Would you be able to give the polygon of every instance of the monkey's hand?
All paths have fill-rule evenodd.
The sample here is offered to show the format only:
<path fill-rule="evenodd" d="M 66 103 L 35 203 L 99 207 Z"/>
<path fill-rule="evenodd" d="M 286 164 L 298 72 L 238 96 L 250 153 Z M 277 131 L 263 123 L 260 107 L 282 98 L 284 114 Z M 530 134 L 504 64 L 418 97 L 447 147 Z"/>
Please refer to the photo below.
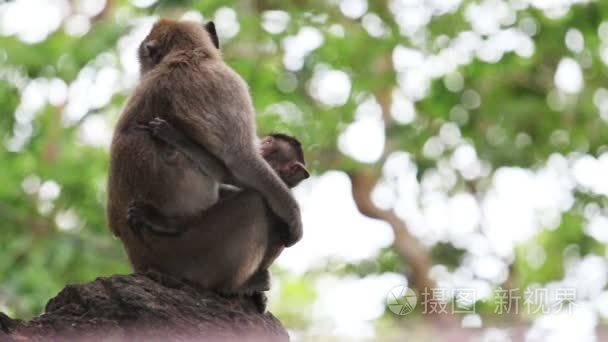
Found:
<path fill-rule="evenodd" d="M 134 231 L 136 235 L 141 237 L 141 235 L 144 230 L 157 235 L 172 236 L 176 236 L 182 233 L 170 220 L 161 215 L 156 208 L 149 205 L 138 203 L 134 203 L 127 209 L 127 222 Z"/>
<path fill-rule="evenodd" d="M 281 232 L 282 240 L 285 247 L 291 247 L 301 239 L 303 235 L 303 231 L 301 217 L 300 209 L 296 205 L 296 208 L 292 210 L 292 215 L 290 215 L 290 219 L 284 221 L 285 223 Z"/>
<path fill-rule="evenodd" d="M 188 139 L 168 122 L 158 117 L 156 117 L 148 123 L 148 128 L 152 136 L 166 143 L 175 147 L 179 146 L 181 142 L 182 142 Z"/>

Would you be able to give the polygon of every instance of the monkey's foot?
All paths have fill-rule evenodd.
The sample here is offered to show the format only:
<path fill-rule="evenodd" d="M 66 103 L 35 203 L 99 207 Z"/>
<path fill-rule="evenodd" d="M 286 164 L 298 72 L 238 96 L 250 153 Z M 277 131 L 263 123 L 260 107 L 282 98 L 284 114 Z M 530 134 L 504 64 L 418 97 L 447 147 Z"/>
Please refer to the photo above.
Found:
<path fill-rule="evenodd" d="M 257 310 L 261 313 L 266 313 L 267 303 L 268 300 L 266 295 L 265 292 L 258 291 L 251 293 L 251 298 Z"/>
<path fill-rule="evenodd" d="M 253 292 L 245 291 L 241 291 L 235 292 L 231 290 L 229 291 L 219 290 L 215 290 L 215 294 L 216 293 L 221 296 L 227 298 L 233 298 L 238 297 L 248 299 L 250 299 L 257 311 L 261 313 L 266 313 L 267 303 L 268 299 L 264 291 L 251 291 Z"/>
<path fill-rule="evenodd" d="M 259 270 L 251 276 L 244 285 L 243 290 L 246 293 L 252 293 L 266 291 L 270 290 L 271 282 L 271 275 L 268 269 Z"/>
<path fill-rule="evenodd" d="M 157 235 L 170 236 L 176 236 L 181 234 L 181 231 L 172 225 L 163 217 L 158 212 L 155 208 L 147 205 L 137 204 L 129 207 L 127 211 L 127 221 L 130 226 L 140 238 L 143 230 L 147 230 L 149 232 Z"/>

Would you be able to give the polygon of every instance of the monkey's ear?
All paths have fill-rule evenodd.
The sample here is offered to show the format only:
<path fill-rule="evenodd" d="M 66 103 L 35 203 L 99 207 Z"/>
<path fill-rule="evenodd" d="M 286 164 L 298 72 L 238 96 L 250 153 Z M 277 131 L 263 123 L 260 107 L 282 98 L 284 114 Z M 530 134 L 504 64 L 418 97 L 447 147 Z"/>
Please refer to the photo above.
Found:
<path fill-rule="evenodd" d="M 214 45 L 217 49 L 220 49 L 219 40 L 216 30 L 215 25 L 213 21 L 208 21 L 204 26 L 204 27 L 208 33 Z"/>
<path fill-rule="evenodd" d="M 291 187 L 295 186 L 305 179 L 309 178 L 310 174 L 303 163 L 295 161 L 290 163 L 288 167 L 283 171 L 287 177 L 285 177 L 291 180 Z"/>

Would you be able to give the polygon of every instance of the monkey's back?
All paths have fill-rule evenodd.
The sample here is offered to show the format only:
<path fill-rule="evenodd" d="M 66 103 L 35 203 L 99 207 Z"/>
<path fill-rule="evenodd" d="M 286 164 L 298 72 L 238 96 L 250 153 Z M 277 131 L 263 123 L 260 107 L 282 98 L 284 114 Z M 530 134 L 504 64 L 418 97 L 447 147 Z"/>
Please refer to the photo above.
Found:
<path fill-rule="evenodd" d="M 166 62 L 170 67 L 166 74 L 158 75 L 157 82 L 171 93 L 171 101 L 173 108 L 169 112 L 176 116 L 169 120 L 175 122 L 180 129 L 188 131 L 189 121 L 202 120 L 207 121 L 206 130 L 203 134 L 209 141 L 205 147 L 215 154 L 223 154 L 230 151 L 222 152 L 213 149 L 236 148 L 240 149 L 257 147 L 257 141 L 255 115 L 248 87 L 242 77 L 221 60 L 208 60 L 202 59 L 184 63 L 179 56 Z M 198 74 L 202 77 L 192 77 Z"/>
<path fill-rule="evenodd" d="M 195 214 L 215 204 L 218 199 L 218 182 L 202 173 L 192 161 L 174 148 L 154 139 L 147 131 L 138 129 L 138 125 L 146 125 L 153 118 L 157 116 L 168 120 L 175 108 L 168 97 L 153 87 L 151 83 L 144 79 L 129 99 L 116 127 L 111 147 L 108 190 L 107 216 L 111 230 L 122 239 L 130 259 L 136 270 L 147 266 L 141 264 L 141 260 L 150 260 L 145 253 L 149 253 L 134 234 L 127 222 L 127 209 L 135 203 L 144 203 L 152 205 L 160 210 L 166 216 Z"/>

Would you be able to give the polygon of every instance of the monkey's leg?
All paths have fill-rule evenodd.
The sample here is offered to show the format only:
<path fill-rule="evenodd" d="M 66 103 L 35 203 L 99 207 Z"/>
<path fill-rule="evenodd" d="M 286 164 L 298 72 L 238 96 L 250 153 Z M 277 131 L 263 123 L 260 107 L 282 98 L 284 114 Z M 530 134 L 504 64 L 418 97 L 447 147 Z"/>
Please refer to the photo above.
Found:
<path fill-rule="evenodd" d="M 283 230 L 281 226 L 285 224 L 275 217 L 274 217 L 273 213 L 268 213 L 270 225 L 268 243 L 264 257 L 258 270 L 246 283 L 241 290 L 250 295 L 251 299 L 259 312 L 263 314 L 266 310 L 268 300 L 265 291 L 269 290 L 271 286 L 271 276 L 269 268 L 284 249 L 281 234 Z"/>
<path fill-rule="evenodd" d="M 281 235 L 284 231 L 281 226 L 285 224 L 275 217 L 274 217 L 273 213 L 268 213 L 270 222 L 268 243 L 264 257 L 258 270 L 247 282 L 243 287 L 243 291 L 250 293 L 251 299 L 259 312 L 263 314 L 266 310 L 268 298 L 264 292 L 269 290 L 271 286 L 271 276 L 269 268 L 284 249 L 283 242 L 282 244 L 283 238 Z"/>
<path fill-rule="evenodd" d="M 152 206 L 140 204 L 132 206 L 128 210 L 128 219 L 133 228 L 139 231 L 137 235 L 141 235 L 141 230 L 145 229 L 154 234 L 170 236 L 176 236 L 184 232 L 176 226 L 178 223 L 164 217 Z M 250 277 L 239 291 L 244 293 L 253 295 L 257 292 L 269 291 L 271 284 L 271 275 L 268 269 L 283 249 L 283 247 L 275 236 L 269 236 L 270 241 L 275 240 L 272 246 L 267 246 L 262 262 L 257 272 Z M 230 194 L 234 196 L 235 192 Z M 184 220 L 183 223 L 188 220 Z"/>
<path fill-rule="evenodd" d="M 244 285 L 260 267 L 266 253 L 269 233 L 269 223 L 266 204 L 260 194 L 252 190 L 244 190 L 219 202 L 213 207 L 200 214 L 190 217 L 175 218 L 177 226 L 182 233 L 172 238 L 168 238 L 154 234 L 146 234 L 146 241 L 151 247 L 149 252 L 154 259 L 155 265 L 160 271 L 181 277 L 199 284 L 204 288 L 226 294 L 240 294 Z"/>
<path fill-rule="evenodd" d="M 272 264 L 284 249 L 280 235 L 281 231 L 276 225 L 284 224 L 274 217 L 270 217 L 269 219 L 271 223 L 269 231 L 268 242 L 263 259 L 258 269 L 245 284 L 242 290 L 245 292 L 251 292 L 251 293 L 269 290 L 271 285 L 271 275 L 269 269 Z"/>

